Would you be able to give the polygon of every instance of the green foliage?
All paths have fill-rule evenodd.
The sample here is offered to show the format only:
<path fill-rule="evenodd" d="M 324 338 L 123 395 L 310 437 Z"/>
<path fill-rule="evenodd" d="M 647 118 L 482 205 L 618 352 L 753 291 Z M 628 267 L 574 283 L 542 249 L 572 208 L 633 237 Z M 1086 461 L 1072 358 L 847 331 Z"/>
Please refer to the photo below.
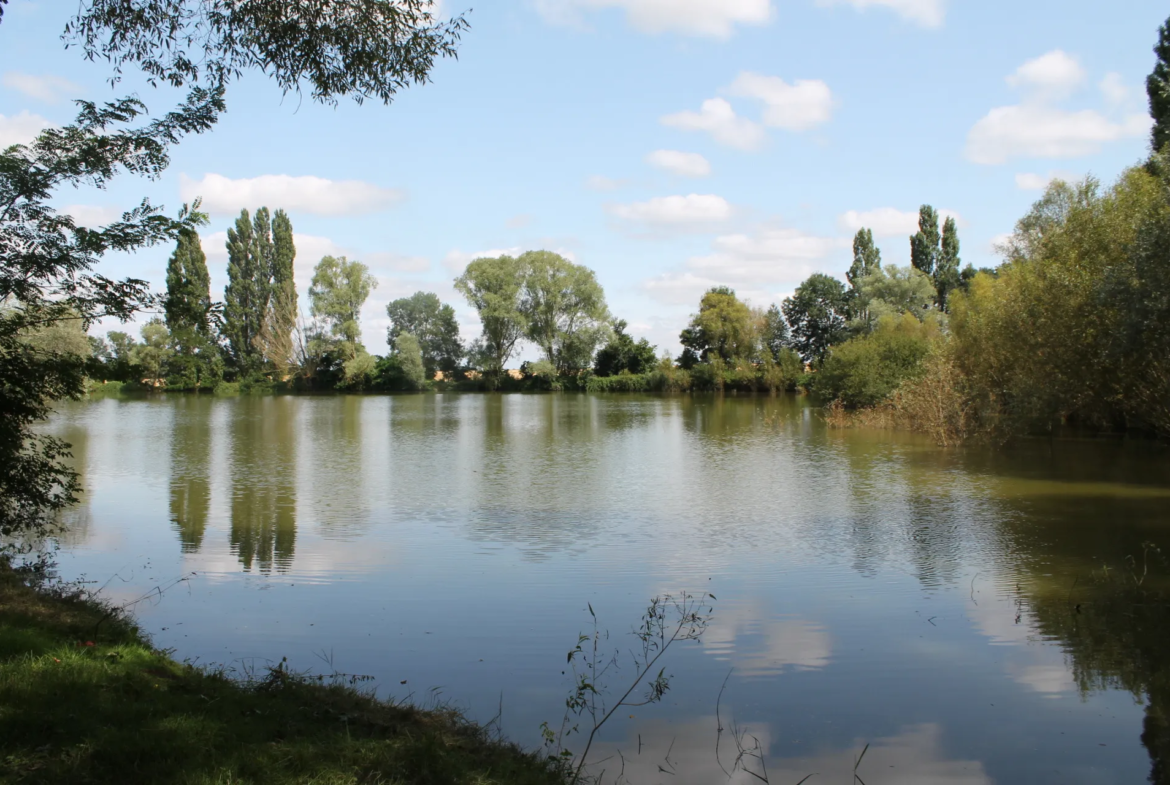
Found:
<path fill-rule="evenodd" d="M 163 321 L 155 317 L 141 328 L 142 343 L 136 346 L 133 351 L 134 365 L 140 367 L 146 381 L 157 387 L 165 379 L 167 366 L 173 354 L 170 344 L 171 337 Z"/>
<path fill-rule="evenodd" d="M 394 345 L 394 353 L 402 373 L 403 378 L 410 388 L 417 390 L 422 388 L 427 378 L 420 345 L 416 337 L 409 333 L 403 332 L 396 337 Z"/>
<path fill-rule="evenodd" d="M 598 351 L 594 364 L 594 373 L 600 377 L 616 376 L 621 373 L 639 375 L 649 373 L 658 363 L 656 349 L 644 338 L 636 342 L 625 331 L 628 323 L 623 320 L 618 320 L 612 323 L 613 334 L 608 343 Z"/>
<path fill-rule="evenodd" d="M 903 382 L 919 373 L 922 363 L 941 336 L 935 322 L 923 323 L 907 312 L 901 316 L 885 315 L 871 334 L 852 339 L 834 348 L 825 359 L 813 382 L 814 392 L 828 400 L 837 400 L 851 408 L 872 406 L 887 399 Z"/>
<path fill-rule="evenodd" d="M 456 45 L 468 25 L 462 14 L 441 21 L 434 15 L 431 0 L 336 0 L 324 4 L 316 0 L 253 0 L 245 5 L 227 0 L 134 0 L 130 10 L 124 0 L 87 0 L 80 15 L 66 27 L 66 41 L 81 46 L 87 59 L 111 62 L 118 78 L 126 66 L 137 66 L 151 82 L 181 87 L 201 81 L 222 86 L 248 69 L 259 71 L 275 82 L 282 91 L 299 93 L 307 85 L 313 100 L 334 106 L 342 96 L 360 103 L 372 99 L 388 105 L 402 88 L 425 83 L 438 58 L 456 57 Z"/>
<path fill-rule="evenodd" d="M 933 207 L 929 205 L 922 205 L 919 214 L 919 231 L 914 235 L 910 237 L 911 255 L 911 265 L 933 279 L 941 252 L 941 236 L 939 230 L 939 216 Z"/>
<path fill-rule="evenodd" d="M 934 278 L 935 288 L 937 293 L 936 302 L 940 310 L 946 311 L 950 293 L 961 287 L 960 260 L 960 242 L 958 236 L 957 225 L 953 217 L 948 217 L 944 224 L 940 252 Z"/>
<path fill-rule="evenodd" d="M 593 271 L 581 265 L 577 265 L 550 251 L 529 251 L 519 256 L 518 263 L 523 279 L 523 291 L 520 308 L 527 322 L 526 337 L 537 345 L 560 373 L 567 374 L 587 368 L 592 364 L 595 350 L 607 337 L 609 316 L 603 291 Z"/>
<path fill-rule="evenodd" d="M 528 330 L 528 320 L 522 298 L 524 283 L 524 264 L 516 258 L 505 255 L 497 258 L 480 258 L 471 262 L 463 273 L 455 282 L 455 286 L 478 312 L 482 325 L 482 336 L 470 350 L 476 365 L 482 368 L 491 383 L 498 385 L 508 361 L 512 356 L 518 343 Z"/>
<path fill-rule="evenodd" d="M 1170 19 L 1159 28 L 1158 42 L 1153 49 L 1157 59 L 1155 66 L 1148 78 L 1146 84 L 1150 113 L 1154 121 L 1151 131 L 1152 152 L 1160 153 L 1170 141 Z"/>
<path fill-rule="evenodd" d="M 791 336 L 788 324 L 777 305 L 773 303 L 764 314 L 761 332 L 761 340 L 765 358 L 770 357 L 774 362 L 779 362 L 784 354 L 790 351 Z"/>
<path fill-rule="evenodd" d="M 782 311 L 792 331 L 792 347 L 808 362 L 820 361 L 831 346 L 846 338 L 846 319 L 849 309 L 849 300 L 844 285 L 836 279 L 824 274 L 817 273 L 811 276 L 799 286 L 794 295 L 786 299 L 782 305 Z"/>
<path fill-rule="evenodd" d="M 168 263 L 166 278 L 167 292 L 164 302 L 166 325 L 172 340 L 173 356 L 170 361 L 168 387 L 172 389 L 199 389 L 203 387 L 213 387 L 222 375 L 222 364 L 214 334 L 213 305 L 210 294 L 210 276 L 198 234 L 191 229 L 180 233 L 175 250 Z"/>
<path fill-rule="evenodd" d="M 364 351 L 359 351 L 355 356 L 345 362 L 343 366 L 343 379 L 340 387 L 350 390 L 361 390 L 366 389 L 374 383 L 377 370 L 377 359 Z"/>
<path fill-rule="evenodd" d="M 283 210 L 277 210 L 273 216 L 272 225 L 272 248 L 270 278 L 271 291 L 264 321 L 257 339 L 263 357 L 274 366 L 279 374 L 287 375 L 295 363 L 295 351 L 293 336 L 298 314 L 298 298 L 295 286 L 294 267 L 296 252 L 291 221 Z"/>
<path fill-rule="evenodd" d="M 269 213 L 264 207 L 257 210 L 254 220 L 247 210 L 242 210 L 233 227 L 227 230 L 228 270 L 228 283 L 225 289 L 224 316 L 224 334 L 227 339 L 232 363 L 238 374 L 245 376 L 260 369 L 263 358 L 258 339 L 267 316 L 269 300 L 272 292 L 271 277 L 273 251 Z"/>
<path fill-rule="evenodd" d="M 320 321 L 339 353 L 347 360 L 355 356 L 359 349 L 360 333 L 360 312 L 372 289 L 378 285 L 375 279 L 370 273 L 367 266 L 356 260 L 351 262 L 345 257 L 324 256 L 316 266 L 309 292 L 312 315 Z"/>
<path fill-rule="evenodd" d="M 398 335 L 405 332 L 415 336 L 420 346 L 427 378 L 433 378 L 436 371 L 453 372 L 460 364 L 465 353 L 459 334 L 459 328 L 453 307 L 440 301 L 436 294 L 420 291 L 408 298 L 397 299 L 387 305 L 387 314 L 391 322 L 388 332 L 388 343 L 393 346 Z"/>
<path fill-rule="evenodd" d="M 236 382 L 228 382 L 220 381 L 215 387 L 213 391 L 214 395 L 224 397 L 233 397 L 240 395 L 240 385 Z"/>
<path fill-rule="evenodd" d="M 849 324 L 855 332 L 866 333 L 873 329 L 884 316 L 909 313 L 924 321 L 931 310 L 937 292 L 930 278 L 913 266 L 901 267 L 889 265 L 878 269 L 861 279 L 857 285 L 857 296 L 855 300 L 855 312 L 859 316 Z"/>
<path fill-rule="evenodd" d="M 880 269 L 882 265 L 880 250 L 875 246 L 872 231 L 867 228 L 862 228 L 857 233 L 853 241 L 853 261 L 849 270 L 846 274 L 846 279 L 851 288 L 856 288 L 860 280 Z"/>
<path fill-rule="evenodd" d="M 699 311 L 680 335 L 680 343 L 703 362 L 710 362 L 717 358 L 725 362 L 737 357 L 754 358 L 758 353 L 760 330 L 759 319 L 749 306 L 738 299 L 734 291 L 727 287 L 716 287 L 707 291 L 701 299 Z"/>

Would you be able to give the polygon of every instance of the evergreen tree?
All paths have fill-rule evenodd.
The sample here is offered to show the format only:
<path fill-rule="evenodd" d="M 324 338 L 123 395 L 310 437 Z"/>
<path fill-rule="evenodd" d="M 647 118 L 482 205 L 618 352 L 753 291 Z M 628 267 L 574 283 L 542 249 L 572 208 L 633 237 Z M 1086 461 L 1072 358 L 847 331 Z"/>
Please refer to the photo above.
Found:
<path fill-rule="evenodd" d="M 961 286 L 962 282 L 960 271 L 960 265 L 961 261 L 959 256 L 960 244 L 955 220 L 949 216 L 944 223 L 940 252 L 934 278 L 935 287 L 937 292 L 937 305 L 942 310 L 946 310 L 950 293 Z"/>
<path fill-rule="evenodd" d="M 920 208 L 919 219 L 919 232 L 910 237 L 912 266 L 933 278 L 935 270 L 940 254 L 940 238 L 938 215 L 934 208 L 929 205 L 924 205 Z"/>
<path fill-rule="evenodd" d="M 170 334 L 175 354 L 170 364 L 174 378 L 170 381 L 171 386 L 183 389 L 192 389 L 213 385 L 220 375 L 220 365 L 215 349 L 211 315 L 210 278 L 199 236 L 193 229 L 185 229 L 180 233 L 176 247 L 168 263 L 166 279 L 167 295 L 164 304 L 166 326 Z"/>
<path fill-rule="evenodd" d="M 242 376 L 259 371 L 263 357 L 258 341 L 268 315 L 268 308 L 272 287 L 271 279 L 273 247 L 268 209 L 260 208 L 252 221 L 247 210 L 242 210 L 234 228 L 229 228 L 227 247 L 229 256 L 228 275 L 229 282 L 225 290 L 224 319 L 224 333 L 228 340 L 230 357 L 237 372 Z"/>
<path fill-rule="evenodd" d="M 1159 28 L 1159 40 L 1154 49 L 1157 59 L 1153 72 L 1147 77 L 1147 91 L 1151 116 L 1154 122 L 1151 132 L 1153 152 L 1158 153 L 1170 140 L 1170 19 Z"/>

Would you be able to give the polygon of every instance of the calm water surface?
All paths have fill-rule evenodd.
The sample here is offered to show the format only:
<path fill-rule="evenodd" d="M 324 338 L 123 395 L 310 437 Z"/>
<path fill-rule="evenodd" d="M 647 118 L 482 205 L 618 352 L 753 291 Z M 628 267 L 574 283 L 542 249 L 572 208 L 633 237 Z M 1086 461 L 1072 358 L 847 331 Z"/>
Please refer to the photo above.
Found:
<path fill-rule="evenodd" d="M 859 774 L 868 783 L 1170 783 L 1170 618 L 1162 562 L 1148 544 L 1170 546 L 1170 457 L 1155 447 L 1099 441 L 1042 441 L 1002 451 L 942 450 L 908 435 L 828 431 L 805 401 L 796 398 L 423 395 L 410 397 L 170 398 L 96 401 L 63 408 L 51 429 L 71 441 L 88 493 L 69 517 L 61 561 L 63 575 L 87 577 L 127 601 L 186 575 L 189 579 L 136 608 L 144 628 L 181 658 L 259 669 L 286 656 L 295 668 L 373 675 L 382 695 L 454 702 L 479 722 L 501 714 L 506 735 L 536 747 L 542 720 L 559 726 L 570 681 L 561 671 L 592 606 L 614 645 L 630 648 L 628 632 L 652 596 L 686 590 L 718 597 L 707 635 L 668 653 L 673 685 L 662 705 L 621 712 L 596 757 L 621 749 L 629 782 L 726 783 L 735 753 L 727 735 L 733 725 L 759 741 L 771 783 L 849 783 L 855 756 L 869 743 Z M 716 701 L 730 672 L 719 706 L 725 731 L 717 756 Z M 1146 571 L 1140 593 L 1128 588 Z"/>

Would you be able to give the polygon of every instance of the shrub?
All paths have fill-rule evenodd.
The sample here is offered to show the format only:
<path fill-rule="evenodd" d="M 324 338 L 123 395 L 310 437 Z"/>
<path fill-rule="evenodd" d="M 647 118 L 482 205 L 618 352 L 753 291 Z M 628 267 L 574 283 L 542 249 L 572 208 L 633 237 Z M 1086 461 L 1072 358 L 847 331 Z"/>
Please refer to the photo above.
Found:
<path fill-rule="evenodd" d="M 853 339 L 833 349 L 822 365 L 813 383 L 815 393 L 831 401 L 838 401 L 850 408 L 872 406 L 885 400 L 906 380 L 915 377 L 920 371 L 922 363 L 941 334 L 933 322 L 924 323 L 908 313 L 899 317 L 883 316 L 873 334 Z"/>

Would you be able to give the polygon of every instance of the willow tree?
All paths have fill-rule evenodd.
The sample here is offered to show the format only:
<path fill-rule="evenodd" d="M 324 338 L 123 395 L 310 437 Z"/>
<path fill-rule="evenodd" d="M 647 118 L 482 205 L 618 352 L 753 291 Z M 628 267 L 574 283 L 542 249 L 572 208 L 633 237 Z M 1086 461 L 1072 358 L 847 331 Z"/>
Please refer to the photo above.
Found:
<path fill-rule="evenodd" d="M 609 315 L 603 290 L 592 270 L 581 265 L 577 265 L 551 251 L 530 251 L 521 255 L 519 262 L 524 274 L 524 281 L 521 308 L 527 319 L 526 336 L 543 351 L 546 359 L 562 374 L 579 371 L 591 365 L 595 351 L 609 335 Z"/>
<path fill-rule="evenodd" d="M 226 108 L 227 87 L 246 71 L 260 71 L 286 93 L 308 92 L 312 100 L 334 105 L 343 97 L 390 103 L 401 89 L 426 82 L 437 60 L 455 55 L 458 39 L 468 25 L 462 15 L 441 22 L 431 15 L 431 0 L 249 0 L 83 0 L 77 16 L 65 27 L 66 42 L 78 46 L 89 61 L 110 63 L 115 85 L 125 70 L 141 71 L 149 83 L 186 91 L 186 98 L 172 110 L 145 122 L 146 106 L 139 98 L 115 99 L 105 103 L 81 102 L 75 122 L 43 131 L 33 143 L 0 150 L 0 301 L 21 304 L 0 314 L 0 534 L 44 526 L 52 511 L 73 502 L 78 476 L 63 463 L 69 445 L 35 431 L 57 399 L 80 396 L 84 390 L 84 359 L 40 353 L 21 339 L 32 328 L 73 318 L 89 325 L 103 317 L 128 319 L 156 301 L 143 280 L 112 280 L 93 269 L 107 252 L 132 252 L 158 244 L 175 242 L 184 229 L 196 229 L 202 218 L 195 210 L 181 210 L 173 219 L 146 199 L 106 226 L 83 226 L 51 207 L 63 190 L 86 185 L 101 188 L 123 172 L 156 179 L 169 165 L 169 150 L 186 136 L 209 131 Z"/>
<path fill-rule="evenodd" d="M 360 312 L 371 291 L 377 284 L 368 267 L 359 261 L 349 261 L 346 256 L 338 257 L 326 256 L 316 265 L 309 292 L 312 315 L 319 320 L 321 331 L 318 341 L 346 360 L 350 360 L 360 352 L 364 353 L 364 348 L 360 343 Z"/>
<path fill-rule="evenodd" d="M 477 311 L 482 325 L 481 336 L 472 351 L 491 383 L 498 383 L 519 342 L 527 332 L 528 320 L 523 301 L 525 271 L 523 262 L 512 256 L 504 255 L 496 258 L 485 257 L 473 260 L 455 282 L 455 287 Z"/>

